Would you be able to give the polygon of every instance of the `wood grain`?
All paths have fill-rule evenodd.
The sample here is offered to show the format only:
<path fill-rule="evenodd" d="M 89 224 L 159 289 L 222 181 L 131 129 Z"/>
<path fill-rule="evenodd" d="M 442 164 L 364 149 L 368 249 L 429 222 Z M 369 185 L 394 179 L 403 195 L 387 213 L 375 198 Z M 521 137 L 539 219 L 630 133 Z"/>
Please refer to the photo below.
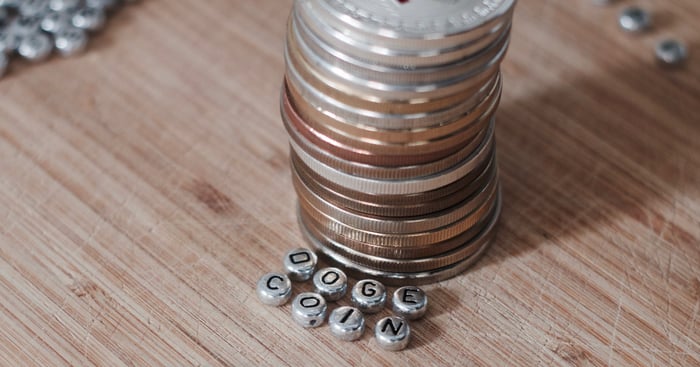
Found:
<path fill-rule="evenodd" d="M 286 136 L 278 115 L 278 95 L 283 73 L 282 44 L 290 0 L 192 2 L 149 0 L 122 10 L 84 56 L 33 65 L 16 64 L 0 86 L 0 364 L 6 366 L 80 366 L 425 365 L 700 366 L 700 22 L 700 3 L 694 0 L 668 2 L 638 1 L 655 12 L 656 28 L 636 37 L 617 30 L 615 17 L 621 5 L 600 7 L 587 0 L 525 0 L 518 5 L 511 50 L 504 64 L 505 92 L 499 115 L 497 136 L 505 206 L 496 242 L 479 264 L 458 278 L 427 287 L 432 306 L 426 318 L 413 324 L 414 338 L 408 350 L 398 353 L 381 352 L 368 332 L 358 343 L 336 342 L 325 327 L 305 331 L 293 324 L 288 307 L 264 308 L 254 296 L 254 282 L 266 271 L 279 269 L 284 251 L 303 244 L 295 219 L 295 199 L 289 175 Z M 652 46 L 663 36 L 676 36 L 689 43 L 691 56 L 684 69 L 667 71 L 654 65 Z M 368 318 L 372 325 L 389 311 Z"/>

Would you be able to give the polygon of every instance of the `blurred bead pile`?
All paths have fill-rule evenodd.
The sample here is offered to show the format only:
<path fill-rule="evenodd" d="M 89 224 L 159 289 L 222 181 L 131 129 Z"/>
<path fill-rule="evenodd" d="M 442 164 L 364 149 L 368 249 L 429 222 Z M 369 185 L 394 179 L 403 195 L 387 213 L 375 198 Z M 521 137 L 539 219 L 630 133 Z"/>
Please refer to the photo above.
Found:
<path fill-rule="evenodd" d="M 618 25 L 623 31 L 636 34 L 655 30 L 653 12 L 646 8 L 635 5 L 628 5 L 621 10 L 618 16 Z M 671 38 L 669 39 L 663 39 L 657 42 L 654 50 L 657 61 L 661 66 L 670 67 L 679 67 L 683 65 L 688 55 L 687 47 L 683 41 Z M 607 6 L 615 4 L 617 0 L 594 0 L 594 4 Z"/>
<path fill-rule="evenodd" d="M 55 51 L 62 56 L 71 56 L 82 52 L 86 49 L 90 36 L 104 27 L 107 17 L 113 13 L 123 3 L 134 2 L 127 0 L 0 0 L 0 76 L 4 75 L 7 69 L 11 58 L 16 55 L 32 62 L 44 61 Z"/>

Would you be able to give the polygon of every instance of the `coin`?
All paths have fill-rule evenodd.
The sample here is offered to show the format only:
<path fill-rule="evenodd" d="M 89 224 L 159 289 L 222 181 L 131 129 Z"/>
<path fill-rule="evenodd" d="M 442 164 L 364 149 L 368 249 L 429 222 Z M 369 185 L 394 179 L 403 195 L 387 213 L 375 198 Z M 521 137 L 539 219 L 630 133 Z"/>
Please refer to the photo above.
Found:
<path fill-rule="evenodd" d="M 448 208 L 464 199 L 482 185 L 484 180 L 491 180 L 495 165 L 493 154 L 482 164 L 483 171 L 478 169 L 450 184 L 434 190 L 408 195 L 373 195 L 345 189 L 330 182 L 310 171 L 304 164 L 294 157 L 294 153 L 292 151 L 292 173 L 293 179 L 303 180 L 306 185 L 329 202 L 357 212 L 372 215 L 388 217 L 404 217 L 426 215 Z"/>
<path fill-rule="evenodd" d="M 358 162 L 378 165 L 395 166 L 425 163 L 440 159 L 459 150 L 464 143 L 479 134 L 489 122 L 494 113 L 500 96 L 494 96 L 495 100 L 485 106 L 486 110 L 476 111 L 477 115 L 456 124 L 457 130 L 431 140 L 420 140 L 416 139 L 407 143 L 384 143 L 370 138 L 354 137 L 334 131 L 326 126 L 313 126 L 300 118 L 291 105 L 283 106 L 283 116 L 287 124 L 307 139 L 335 155 Z"/>
<path fill-rule="evenodd" d="M 499 66 L 508 51 L 515 0 L 433 0 L 411 1 L 346 0 L 299 0 L 295 2 L 289 18 L 284 53 L 286 72 L 280 95 L 280 116 L 289 136 L 291 180 L 298 199 L 298 221 L 305 238 L 318 253 L 350 275 L 362 278 L 368 276 L 393 284 L 435 282 L 459 274 L 478 259 L 492 241 L 500 213 L 501 198 L 495 150 L 495 118 L 503 87 Z"/>
<path fill-rule="evenodd" d="M 416 84 L 440 81 L 463 75 L 470 65 L 475 64 L 474 56 L 470 53 L 465 57 L 447 65 L 436 66 L 414 67 L 409 68 L 405 65 L 395 66 L 380 64 L 359 58 L 342 52 L 326 42 L 309 29 L 307 25 L 293 17 L 291 18 L 289 30 L 292 38 L 302 43 L 311 50 L 312 54 L 322 58 L 324 62 L 342 69 L 347 73 L 369 79 L 399 84 Z M 474 50 L 479 50 L 490 44 L 496 39 L 504 36 L 510 30 L 506 27 L 497 32 L 493 32 L 469 45 L 470 50 L 462 49 L 461 52 L 470 52 Z"/>
<path fill-rule="evenodd" d="M 412 108 L 423 108 L 417 113 L 401 113 L 396 105 L 388 106 L 395 112 L 387 113 L 354 107 L 340 102 L 324 94 L 307 82 L 294 77 L 294 71 L 290 69 L 287 74 L 285 85 L 286 92 L 289 100 L 295 104 L 302 115 L 308 116 L 307 108 L 311 110 L 316 110 L 337 120 L 360 128 L 369 129 L 401 130 L 414 129 L 426 129 L 440 126 L 445 122 L 467 113 L 479 101 L 489 94 L 494 85 L 501 82 L 500 73 L 490 74 L 480 81 L 481 85 L 478 89 L 466 91 L 470 93 L 444 108 L 432 109 L 423 104 Z"/>
<path fill-rule="evenodd" d="M 412 129 L 383 129 L 358 125 L 344 121 L 339 117 L 311 111 L 307 107 L 305 113 L 300 111 L 305 102 L 301 101 L 295 102 L 291 101 L 286 88 L 282 96 L 281 106 L 283 117 L 294 120 L 293 125 L 306 124 L 308 129 L 316 130 L 320 134 L 341 144 L 350 146 L 356 149 L 362 149 L 371 151 L 377 154 L 399 154 L 403 152 L 414 152 L 427 151 L 431 146 L 433 150 L 442 146 L 462 143 L 469 140 L 465 135 L 472 135 L 482 129 L 482 124 L 492 116 L 500 100 L 501 90 L 499 82 L 482 99 L 475 103 L 471 109 L 452 118 L 443 120 L 442 124 L 433 127 Z"/>
<path fill-rule="evenodd" d="M 295 187 L 301 202 L 330 217 L 334 218 L 347 225 L 362 230 L 373 232 L 397 234 L 420 232 L 442 227 L 455 222 L 474 210 L 478 204 L 486 200 L 494 192 L 496 185 L 496 180 L 490 179 L 475 192 L 459 203 L 445 210 L 437 212 L 430 216 L 424 216 L 397 218 L 390 218 L 364 215 L 335 205 L 326 201 L 312 190 L 302 180 L 294 180 Z"/>
<path fill-rule="evenodd" d="M 469 141 L 464 143 L 463 147 L 457 152 L 444 158 L 431 162 L 425 164 L 393 167 L 374 166 L 357 162 L 349 161 L 333 155 L 308 141 L 305 137 L 292 128 L 288 130 L 290 139 L 297 146 L 312 156 L 319 161 L 351 175 L 368 178 L 392 180 L 423 177 L 432 175 L 445 170 L 463 160 L 484 140 L 487 131 L 483 131 Z M 282 111 L 283 120 L 286 114 Z"/>
<path fill-rule="evenodd" d="M 295 15 L 333 46 L 346 52 L 359 54 L 372 61 L 381 64 L 411 65 L 411 66 L 447 64 L 468 54 L 476 53 L 478 49 L 470 48 L 465 46 L 490 33 L 495 33 L 511 19 L 514 0 L 499 0 L 484 2 L 476 0 L 438 1 L 427 1 L 422 4 L 401 4 L 385 1 L 373 2 L 347 1 L 308 0 L 297 3 L 293 11 Z"/>
<path fill-rule="evenodd" d="M 399 248 L 413 246 L 424 246 L 452 238 L 466 231 L 479 221 L 483 215 L 489 211 L 491 203 L 495 200 L 496 190 L 492 190 L 483 202 L 475 203 L 476 208 L 456 221 L 443 227 L 432 230 L 414 233 L 400 234 L 367 231 L 355 228 L 342 222 L 337 218 L 330 217 L 316 208 L 301 200 L 299 203 L 302 208 L 302 214 L 312 219 L 323 226 L 324 230 L 340 234 L 344 238 L 354 241 L 365 243 L 377 246 Z"/>
<path fill-rule="evenodd" d="M 495 143 L 491 136 L 486 136 L 476 150 L 462 161 L 439 174 L 417 179 L 397 180 L 390 181 L 369 179 L 348 174 L 329 166 L 318 160 L 296 146 L 294 142 L 290 142 L 294 155 L 313 171 L 328 180 L 340 186 L 356 191 L 379 195 L 398 195 L 411 194 L 433 190 L 448 185 L 464 176 L 485 160 Z"/>
<path fill-rule="evenodd" d="M 410 271 L 398 272 L 388 271 L 381 269 L 374 269 L 355 262 L 333 251 L 319 242 L 317 239 L 310 234 L 303 224 L 300 225 L 301 232 L 312 246 L 319 250 L 319 254 L 327 261 L 335 265 L 344 269 L 347 274 L 356 278 L 361 278 L 367 276 L 373 277 L 380 280 L 385 284 L 390 285 L 401 285 L 412 284 L 416 285 L 425 284 L 436 282 L 450 278 L 460 274 L 480 258 L 491 243 L 500 212 L 501 204 L 500 193 L 497 202 L 497 209 L 490 224 L 490 229 L 484 231 L 480 246 L 472 255 L 452 265 L 434 269 L 427 271 Z"/>

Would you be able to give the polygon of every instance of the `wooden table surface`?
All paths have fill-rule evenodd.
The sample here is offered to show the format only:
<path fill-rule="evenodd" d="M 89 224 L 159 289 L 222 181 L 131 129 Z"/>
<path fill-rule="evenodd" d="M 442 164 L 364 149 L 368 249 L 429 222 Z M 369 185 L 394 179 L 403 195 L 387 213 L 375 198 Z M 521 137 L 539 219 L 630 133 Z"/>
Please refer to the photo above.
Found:
<path fill-rule="evenodd" d="M 496 131 L 505 205 L 495 244 L 478 264 L 460 277 L 426 287 L 432 305 L 426 318 L 414 323 L 410 348 L 397 354 L 380 350 L 369 332 L 355 343 L 335 341 L 326 327 L 306 331 L 292 323 L 289 305 L 278 308 L 264 306 L 255 298 L 254 283 L 264 272 L 281 269 L 281 257 L 289 248 L 304 245 L 295 217 L 295 197 L 290 180 L 286 135 L 278 115 L 278 93 L 283 74 L 282 45 L 290 0 L 216 0 L 201 2 L 149 0 L 122 10 L 82 57 L 29 65 L 16 63 L 0 89 L 0 366 L 99 365 L 104 366 L 403 365 L 578 365 L 699 366 L 700 356 L 700 1 L 637 1 L 655 12 L 656 28 L 645 35 L 628 35 L 617 29 L 616 14 L 629 0 L 610 7 L 595 6 L 591 0 L 522 0 L 518 6 L 509 55 L 503 65 L 505 88 Z M 653 44 L 664 36 L 678 36 L 690 46 L 689 62 L 681 70 L 664 70 L 653 63 Z M 367 320 L 372 325 L 389 310 Z"/>

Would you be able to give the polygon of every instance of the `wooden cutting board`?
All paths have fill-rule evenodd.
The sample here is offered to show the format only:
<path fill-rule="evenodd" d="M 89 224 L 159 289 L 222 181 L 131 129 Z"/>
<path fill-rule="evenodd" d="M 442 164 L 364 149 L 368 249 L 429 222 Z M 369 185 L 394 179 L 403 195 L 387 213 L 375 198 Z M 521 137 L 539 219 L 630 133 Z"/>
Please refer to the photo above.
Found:
<path fill-rule="evenodd" d="M 115 17 L 83 56 L 32 65 L 17 63 L 0 84 L 0 362 L 4 366 L 98 365 L 102 366 L 413 365 L 577 365 L 699 366 L 700 358 L 700 1 L 688 0 L 668 2 L 638 1 L 655 14 L 655 30 L 640 36 L 618 30 L 616 15 L 629 0 L 606 8 L 587 0 L 526 0 L 518 4 L 510 52 L 503 66 L 505 91 L 499 114 L 497 134 L 504 206 L 497 239 L 485 257 L 464 275 L 426 288 L 430 298 L 429 315 L 414 324 L 410 348 L 397 354 L 380 350 L 369 332 L 354 344 L 334 340 L 326 327 L 306 331 L 293 323 L 288 305 L 277 309 L 261 305 L 254 294 L 254 283 L 264 272 L 280 269 L 283 253 L 304 243 L 297 227 L 285 132 L 278 116 L 278 96 L 283 73 L 283 37 L 291 0 L 216 0 L 201 2 L 151 0 L 127 7 Z M 691 47 L 686 67 L 667 71 L 654 64 L 653 46 L 665 36 L 679 37 Z M 370 327 L 389 311 L 368 318 Z M 311 288 L 303 283 L 295 292 Z"/>

